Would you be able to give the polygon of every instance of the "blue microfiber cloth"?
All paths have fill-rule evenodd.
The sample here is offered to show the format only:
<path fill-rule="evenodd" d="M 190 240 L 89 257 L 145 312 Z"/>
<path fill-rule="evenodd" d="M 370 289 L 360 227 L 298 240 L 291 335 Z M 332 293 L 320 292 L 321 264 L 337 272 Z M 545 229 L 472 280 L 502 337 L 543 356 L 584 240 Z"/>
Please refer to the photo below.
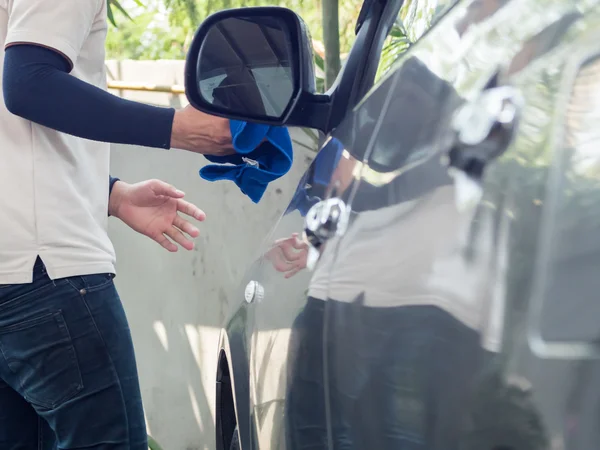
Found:
<path fill-rule="evenodd" d="M 200 176 L 208 181 L 231 180 L 235 182 L 243 193 L 256 203 L 260 201 L 269 183 L 287 173 L 291 167 L 293 160 L 293 151 L 292 142 L 287 128 L 230 120 L 230 128 L 234 147 L 237 153 L 229 156 L 204 156 L 210 161 L 217 164 L 208 165 L 200 170 Z"/>

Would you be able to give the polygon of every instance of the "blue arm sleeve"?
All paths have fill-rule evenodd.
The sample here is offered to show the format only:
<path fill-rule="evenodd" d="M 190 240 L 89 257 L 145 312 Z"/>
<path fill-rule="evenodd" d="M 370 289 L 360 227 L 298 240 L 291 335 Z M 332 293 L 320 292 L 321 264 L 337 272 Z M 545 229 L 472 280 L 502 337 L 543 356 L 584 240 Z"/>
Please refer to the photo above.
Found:
<path fill-rule="evenodd" d="M 113 177 L 109 175 L 109 200 L 112 193 L 112 190 L 114 186 L 115 183 L 121 179 L 114 177 Z M 109 215 L 110 217 L 110 214 Z"/>
<path fill-rule="evenodd" d="M 23 118 L 58 131 L 90 140 L 168 149 L 170 146 L 174 109 L 157 107 L 122 99 L 83 81 L 69 74 L 69 62 L 60 54 L 44 47 L 23 44 L 6 48 L 2 82 L 5 105 L 10 112 Z"/>
<path fill-rule="evenodd" d="M 115 183 L 118 181 L 120 181 L 120 179 L 115 177 L 109 176 L 109 197 L 111 193 Z"/>

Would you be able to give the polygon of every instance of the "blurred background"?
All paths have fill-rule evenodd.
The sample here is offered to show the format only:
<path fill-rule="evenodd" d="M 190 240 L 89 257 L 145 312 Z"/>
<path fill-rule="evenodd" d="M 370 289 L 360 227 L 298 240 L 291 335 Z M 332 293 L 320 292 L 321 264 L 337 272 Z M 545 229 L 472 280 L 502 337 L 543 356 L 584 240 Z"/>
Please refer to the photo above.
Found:
<path fill-rule="evenodd" d="M 109 0 L 109 17 L 112 27 L 107 43 L 107 58 L 120 60 L 125 59 L 138 60 L 185 59 L 188 46 L 198 25 L 210 14 L 223 9 L 256 6 L 284 6 L 292 9 L 303 17 L 312 35 L 318 74 L 319 87 L 323 89 L 331 85 L 340 68 L 341 62 L 353 43 L 355 24 L 362 2 L 345 0 L 292 0 L 276 1 L 254 0 Z"/>

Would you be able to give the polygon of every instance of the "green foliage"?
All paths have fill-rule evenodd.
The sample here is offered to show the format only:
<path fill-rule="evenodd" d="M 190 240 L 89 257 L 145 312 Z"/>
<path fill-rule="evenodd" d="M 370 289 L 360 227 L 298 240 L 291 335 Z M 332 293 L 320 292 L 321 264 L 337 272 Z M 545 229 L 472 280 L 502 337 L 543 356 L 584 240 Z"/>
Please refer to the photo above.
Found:
<path fill-rule="evenodd" d="M 320 1 L 293 0 L 108 0 L 108 17 L 111 25 L 107 55 L 111 59 L 183 59 L 190 40 L 198 26 L 208 15 L 223 9 L 241 7 L 275 5 L 288 7 L 302 16 L 315 40 L 322 41 L 321 12 Z M 348 51 L 354 40 L 354 24 L 362 3 L 350 0 L 340 0 L 340 45 L 342 56 Z M 183 49 L 173 49 L 175 39 L 179 39 Z"/>
<path fill-rule="evenodd" d="M 305 0 L 108 0 L 108 17 L 111 24 L 106 46 L 108 58 L 120 60 L 127 59 L 140 60 L 185 59 L 188 47 L 199 24 L 209 15 L 219 10 L 230 8 L 273 5 L 285 6 L 295 11 L 305 20 L 313 38 L 317 87 L 318 92 L 325 91 L 325 69 L 321 9 L 320 1 L 312 2 Z M 354 40 L 354 28 L 362 3 L 354 0 L 339 0 L 340 48 L 342 63 Z M 410 43 L 403 25 L 399 20 L 394 26 L 383 51 L 379 72 L 380 76 L 390 68 L 393 64 L 409 47 Z"/>
<path fill-rule="evenodd" d="M 134 20 L 118 20 L 118 28 L 113 27 L 107 38 L 106 45 L 107 54 L 110 59 L 154 60 L 163 59 L 185 59 L 186 51 L 186 44 L 189 39 L 189 33 L 186 27 L 171 24 L 168 17 L 161 13 L 160 9 L 146 8 L 142 12 L 134 16 Z"/>
<path fill-rule="evenodd" d="M 377 79 L 381 78 L 394 64 L 403 53 L 404 53 L 409 49 L 411 42 L 407 36 L 407 33 L 403 25 L 399 20 L 394 25 L 389 35 L 382 51 L 380 63 L 378 69 Z"/>
<path fill-rule="evenodd" d="M 108 18 L 110 22 L 113 26 L 116 26 L 116 21 L 114 15 L 114 10 L 120 11 L 126 18 L 131 19 L 131 18 L 125 8 L 121 4 L 120 0 L 107 0 L 107 10 Z M 139 6 L 143 6 L 140 0 L 131 0 Z"/>
<path fill-rule="evenodd" d="M 148 444 L 149 450 L 162 450 L 162 448 L 152 437 L 148 435 Z"/>

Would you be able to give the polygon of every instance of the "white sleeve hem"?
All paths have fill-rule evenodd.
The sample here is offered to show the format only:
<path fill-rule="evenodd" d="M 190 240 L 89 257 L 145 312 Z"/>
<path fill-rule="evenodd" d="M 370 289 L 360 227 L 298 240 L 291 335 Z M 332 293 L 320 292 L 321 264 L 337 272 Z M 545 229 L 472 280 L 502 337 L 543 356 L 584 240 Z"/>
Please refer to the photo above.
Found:
<path fill-rule="evenodd" d="M 18 43 L 31 44 L 51 48 L 61 53 L 68 58 L 71 63 L 71 66 L 74 67 L 77 61 L 78 55 L 78 51 L 74 49 L 72 45 L 59 37 L 49 35 L 45 32 L 29 30 L 10 30 L 6 37 L 5 48 L 13 44 Z"/>

